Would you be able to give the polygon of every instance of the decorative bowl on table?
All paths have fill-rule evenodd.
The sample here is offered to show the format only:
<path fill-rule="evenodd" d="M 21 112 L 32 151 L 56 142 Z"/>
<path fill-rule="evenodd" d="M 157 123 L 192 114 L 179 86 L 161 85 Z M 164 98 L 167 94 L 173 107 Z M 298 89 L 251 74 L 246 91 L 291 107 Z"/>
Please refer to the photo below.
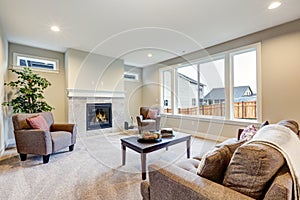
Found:
<path fill-rule="evenodd" d="M 142 131 L 139 135 L 137 141 L 138 139 L 138 142 L 146 143 L 159 142 L 161 141 L 161 134 L 159 132 L 153 131 Z"/>

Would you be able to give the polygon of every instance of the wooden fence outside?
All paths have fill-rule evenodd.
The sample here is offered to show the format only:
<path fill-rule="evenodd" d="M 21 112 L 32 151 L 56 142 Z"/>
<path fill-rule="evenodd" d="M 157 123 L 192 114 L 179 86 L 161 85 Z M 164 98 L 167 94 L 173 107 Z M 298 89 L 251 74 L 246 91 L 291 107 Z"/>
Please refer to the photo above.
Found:
<path fill-rule="evenodd" d="M 238 119 L 255 119 L 257 118 L 256 107 L 256 101 L 249 101 L 247 102 L 235 102 L 234 105 L 234 117 Z M 202 115 L 206 115 L 223 116 L 225 115 L 225 107 L 224 103 L 220 104 L 217 104 L 201 106 L 199 111 L 201 116 Z M 193 115 L 197 115 L 197 107 L 194 107 L 190 108 L 178 108 L 178 114 Z M 168 108 L 163 111 L 166 113 L 172 113 L 172 109 Z"/>

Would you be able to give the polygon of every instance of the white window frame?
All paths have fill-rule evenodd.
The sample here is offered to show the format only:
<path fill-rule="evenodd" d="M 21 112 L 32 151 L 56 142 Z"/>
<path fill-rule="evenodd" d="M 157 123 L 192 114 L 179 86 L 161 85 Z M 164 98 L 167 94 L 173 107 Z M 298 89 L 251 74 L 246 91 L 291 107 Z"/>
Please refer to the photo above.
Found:
<path fill-rule="evenodd" d="M 57 59 L 49 58 L 45 57 L 41 57 L 32 55 L 17 53 L 18 52 L 13 52 L 13 68 L 22 68 L 25 66 L 20 66 L 19 63 L 19 57 L 24 57 L 30 59 L 37 60 L 46 61 L 50 62 L 54 64 L 54 68 L 53 69 L 49 69 L 37 67 L 28 67 L 34 71 L 50 72 L 54 72 L 58 73 L 59 71 L 59 60 Z"/>
<path fill-rule="evenodd" d="M 194 60 L 187 63 L 181 63 L 174 65 L 158 69 L 160 73 L 161 95 L 161 103 L 163 103 L 163 90 L 162 92 L 163 86 L 162 75 L 164 71 L 172 69 L 172 95 L 173 102 L 172 107 L 172 115 L 176 115 L 177 102 L 176 101 L 174 92 L 175 90 L 176 78 L 175 74 L 178 67 L 182 67 L 195 64 L 199 64 L 220 59 L 225 59 L 225 75 L 224 73 L 225 79 L 225 115 L 223 119 L 231 121 L 239 121 L 244 122 L 248 121 L 255 122 L 260 122 L 262 119 L 262 107 L 261 86 L 261 42 L 253 44 L 234 49 L 226 51 L 209 56 Z M 233 67 L 232 56 L 238 54 L 243 53 L 249 51 L 253 51 L 251 50 L 256 50 L 256 87 L 257 91 L 256 96 L 256 102 L 257 116 L 256 120 L 242 119 L 238 119 L 234 118 L 233 110 L 234 105 L 233 92 L 234 87 L 233 84 Z M 218 118 L 220 117 L 212 116 L 197 115 L 196 117 L 206 119 L 211 117 Z M 185 115 L 190 116 L 191 115 Z"/>

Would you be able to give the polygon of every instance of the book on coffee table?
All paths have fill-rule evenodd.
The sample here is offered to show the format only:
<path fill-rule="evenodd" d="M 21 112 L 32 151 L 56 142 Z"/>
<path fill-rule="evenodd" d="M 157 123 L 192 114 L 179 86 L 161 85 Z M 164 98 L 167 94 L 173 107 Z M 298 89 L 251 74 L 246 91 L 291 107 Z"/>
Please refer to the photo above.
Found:
<path fill-rule="evenodd" d="M 163 138 L 168 137 L 173 137 L 174 136 L 173 131 L 173 129 L 171 128 L 162 128 L 160 132 L 161 133 L 161 137 Z"/>

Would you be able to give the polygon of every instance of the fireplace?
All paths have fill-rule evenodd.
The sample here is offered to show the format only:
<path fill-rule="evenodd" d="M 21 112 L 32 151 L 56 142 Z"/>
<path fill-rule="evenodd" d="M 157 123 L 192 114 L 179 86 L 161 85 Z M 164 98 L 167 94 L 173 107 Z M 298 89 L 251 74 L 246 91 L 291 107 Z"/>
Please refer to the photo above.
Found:
<path fill-rule="evenodd" d="M 87 104 L 86 105 L 86 130 L 102 129 L 107 128 L 111 128 L 112 126 L 112 104 L 110 103 L 89 103 Z"/>

